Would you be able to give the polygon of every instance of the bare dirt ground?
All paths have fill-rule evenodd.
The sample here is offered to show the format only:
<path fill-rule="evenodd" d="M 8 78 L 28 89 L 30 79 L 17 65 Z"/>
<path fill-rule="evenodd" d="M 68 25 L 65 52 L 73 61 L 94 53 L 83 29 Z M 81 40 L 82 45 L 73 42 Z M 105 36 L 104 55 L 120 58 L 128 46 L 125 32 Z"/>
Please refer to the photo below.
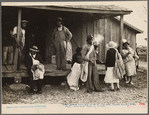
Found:
<path fill-rule="evenodd" d="M 102 80 L 101 82 L 101 86 L 106 90 L 103 92 L 94 92 L 90 94 L 88 93 L 86 93 L 86 89 L 85 86 L 81 87 L 81 89 L 80 90 L 75 92 L 75 91 L 70 90 L 68 86 L 67 85 L 61 86 L 63 85 L 54 85 L 46 84 L 43 88 L 43 93 L 41 94 L 30 95 L 27 90 L 29 89 L 27 89 L 23 91 L 12 91 L 9 86 L 10 85 L 4 85 L 2 88 L 2 104 L 58 104 L 85 103 L 106 104 L 117 103 L 121 104 L 140 103 L 148 103 L 148 98 L 147 79 L 147 71 L 144 69 L 140 69 L 142 70 L 138 72 L 136 76 L 133 77 L 133 80 L 134 86 L 130 86 L 126 85 L 124 80 L 121 80 L 120 83 L 120 91 L 116 91 L 114 92 L 108 91 L 109 87 L 109 84 L 105 84 Z"/>

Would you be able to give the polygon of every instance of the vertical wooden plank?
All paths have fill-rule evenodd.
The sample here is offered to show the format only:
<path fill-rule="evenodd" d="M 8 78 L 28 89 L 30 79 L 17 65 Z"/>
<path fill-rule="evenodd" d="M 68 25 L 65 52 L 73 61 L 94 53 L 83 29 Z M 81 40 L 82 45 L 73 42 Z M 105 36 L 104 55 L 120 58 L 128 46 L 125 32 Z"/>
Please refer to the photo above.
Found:
<path fill-rule="evenodd" d="M 97 20 L 95 20 L 94 19 L 93 24 L 94 29 L 93 36 L 96 37 L 98 33 L 97 32 Z"/>
<path fill-rule="evenodd" d="M 20 36 L 21 32 L 20 34 L 21 24 L 21 9 L 18 9 L 18 25 L 17 29 L 18 27 L 17 34 L 17 39 L 19 42 Z M 14 61 L 14 69 L 17 70 L 18 58 L 18 50 L 19 50 L 17 46 L 16 46 L 15 50 Z"/>
<path fill-rule="evenodd" d="M 87 38 L 86 33 L 86 24 L 83 20 L 82 31 L 82 48 L 84 44 L 85 46 L 86 40 L 86 36 Z"/>
<path fill-rule="evenodd" d="M 123 15 L 121 15 L 120 18 L 120 44 L 119 42 L 120 46 L 120 52 L 122 52 L 122 44 L 123 32 L 124 23 L 123 20 Z"/>
<path fill-rule="evenodd" d="M 117 43 L 119 47 L 119 42 L 120 38 L 119 31 L 120 33 L 119 25 L 117 24 L 116 37 Z"/>
<path fill-rule="evenodd" d="M 98 57 L 100 57 L 100 61 L 104 61 L 105 52 L 104 51 L 104 43 L 105 45 L 104 41 L 105 40 L 103 40 L 100 45 L 100 50 L 99 48 L 100 52 L 100 56 Z M 100 19 L 100 29 L 99 33 L 103 36 L 105 37 L 105 20 L 104 19 Z"/>
<path fill-rule="evenodd" d="M 111 18 L 110 25 L 110 41 L 113 40 L 112 38 L 113 32 L 112 27 L 113 23 Z"/>
<path fill-rule="evenodd" d="M 106 45 L 108 42 L 107 43 L 108 35 L 108 31 L 107 33 L 108 29 L 108 19 L 105 19 L 105 31 L 104 44 L 104 49 L 105 55 L 103 61 L 104 63 L 106 59 L 106 58 L 107 48 L 106 50 Z"/>
<path fill-rule="evenodd" d="M 107 34 L 108 37 L 107 40 L 108 43 L 111 39 L 111 19 L 109 17 L 107 20 L 108 25 Z"/>
<path fill-rule="evenodd" d="M 100 28 L 101 30 L 100 26 L 101 22 L 100 24 L 101 20 L 102 19 L 98 19 L 97 22 L 97 35 L 100 34 Z M 98 60 L 101 61 L 101 54 L 102 56 L 101 51 L 101 42 L 100 45 L 98 47 L 98 51 L 99 55 Z"/>

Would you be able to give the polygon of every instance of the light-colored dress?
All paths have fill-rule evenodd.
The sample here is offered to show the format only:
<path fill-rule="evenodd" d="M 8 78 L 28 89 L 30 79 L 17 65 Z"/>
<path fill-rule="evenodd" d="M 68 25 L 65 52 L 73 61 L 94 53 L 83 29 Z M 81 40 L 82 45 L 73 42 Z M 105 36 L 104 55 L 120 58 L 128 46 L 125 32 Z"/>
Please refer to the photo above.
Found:
<path fill-rule="evenodd" d="M 107 69 L 104 80 L 106 84 L 107 83 L 119 83 L 119 79 L 116 78 L 113 72 L 114 71 L 114 67 L 107 67 Z"/>
<path fill-rule="evenodd" d="M 107 65 L 107 71 L 106 71 L 104 80 L 106 84 L 107 83 L 119 83 L 119 79 L 116 78 L 114 72 L 114 65 L 110 67 L 108 67 L 110 65 Z M 113 48 L 112 51 L 110 48 L 107 52 L 106 60 L 106 64 L 107 62 L 110 58 L 110 62 L 113 61 L 116 61 L 112 58 L 115 57 L 116 57 L 116 52 L 115 54 L 110 52 L 115 50 L 115 51 L 117 50 Z M 107 58 L 108 58 L 108 59 L 107 60 Z M 115 63 L 116 62 L 114 62 L 114 63 Z"/>
<path fill-rule="evenodd" d="M 129 50 L 123 49 L 122 52 L 122 57 L 126 55 L 127 55 L 128 52 L 132 53 L 130 54 L 125 58 L 122 60 L 124 60 L 126 75 L 128 76 L 132 76 L 136 74 L 136 68 L 135 61 L 133 57 L 134 55 L 137 59 L 138 57 L 139 56 L 135 55 L 135 51 L 131 48 L 127 49 Z"/>
<path fill-rule="evenodd" d="M 81 75 L 81 68 L 82 70 L 81 64 L 78 63 L 74 63 L 73 67 L 72 65 L 71 71 L 67 77 L 67 82 L 70 87 L 70 89 L 74 90 L 76 90 L 74 91 L 79 90 L 79 85 L 78 87 L 79 82 L 79 79 Z"/>

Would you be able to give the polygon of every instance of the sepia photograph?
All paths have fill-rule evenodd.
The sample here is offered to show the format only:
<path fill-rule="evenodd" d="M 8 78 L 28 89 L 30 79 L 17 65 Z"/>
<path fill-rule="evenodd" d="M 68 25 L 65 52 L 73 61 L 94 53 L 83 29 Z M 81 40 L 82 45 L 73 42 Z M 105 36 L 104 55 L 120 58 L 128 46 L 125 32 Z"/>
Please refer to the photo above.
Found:
<path fill-rule="evenodd" d="M 148 1 L 112 1 L 64 2 L 44 2 L 1 2 L 1 84 L 1 106 L 2 114 L 55 114 L 53 113 L 62 114 L 86 114 L 90 113 L 103 114 L 113 113 L 132 114 L 143 114 L 148 113 L 148 52 L 148 5 L 147 7 Z"/>

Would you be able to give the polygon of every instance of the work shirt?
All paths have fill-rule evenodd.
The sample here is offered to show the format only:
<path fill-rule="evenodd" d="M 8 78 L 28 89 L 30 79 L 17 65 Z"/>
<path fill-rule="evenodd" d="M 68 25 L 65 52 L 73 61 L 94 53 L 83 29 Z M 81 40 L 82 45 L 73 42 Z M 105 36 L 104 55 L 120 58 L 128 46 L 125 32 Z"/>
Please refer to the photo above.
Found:
<path fill-rule="evenodd" d="M 62 30 L 60 27 L 59 29 L 57 28 L 54 29 L 53 35 L 52 38 L 53 36 L 53 41 L 55 41 L 56 43 L 56 41 L 60 42 L 65 41 L 70 41 L 72 37 L 72 34 L 69 30 L 69 29 L 64 26 L 62 26 Z"/>
<path fill-rule="evenodd" d="M 21 32 L 20 42 L 21 42 L 22 47 L 24 47 L 25 43 L 25 30 L 21 28 L 20 32 Z M 17 27 L 18 26 L 14 27 L 13 31 L 13 35 L 16 35 L 17 33 Z"/>
<path fill-rule="evenodd" d="M 87 44 L 83 46 L 81 53 L 83 58 L 86 59 L 86 55 L 89 51 L 91 47 L 91 45 L 89 44 Z M 90 53 L 89 58 L 90 60 L 94 60 L 94 62 L 97 58 L 97 55 L 95 50 L 94 50 Z"/>

